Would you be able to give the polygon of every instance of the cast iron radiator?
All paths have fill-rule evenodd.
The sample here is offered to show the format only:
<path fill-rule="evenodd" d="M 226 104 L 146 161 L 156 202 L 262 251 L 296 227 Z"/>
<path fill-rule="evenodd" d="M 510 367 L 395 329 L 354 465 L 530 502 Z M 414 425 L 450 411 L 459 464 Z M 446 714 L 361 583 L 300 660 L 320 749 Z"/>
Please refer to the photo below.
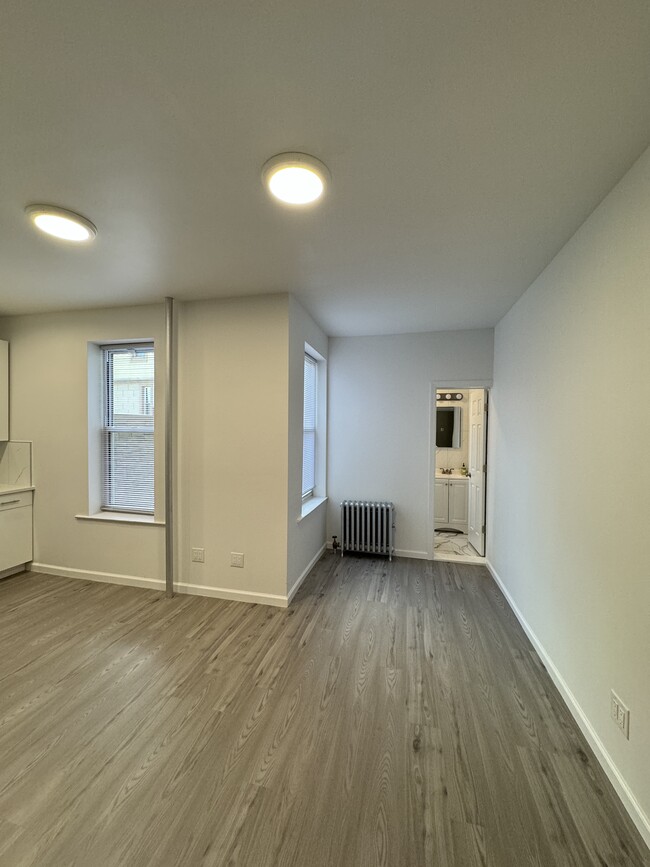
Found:
<path fill-rule="evenodd" d="M 392 561 L 394 528 L 394 507 L 392 502 L 375 502 L 349 501 L 341 502 L 341 554 L 347 551 L 387 555 Z"/>

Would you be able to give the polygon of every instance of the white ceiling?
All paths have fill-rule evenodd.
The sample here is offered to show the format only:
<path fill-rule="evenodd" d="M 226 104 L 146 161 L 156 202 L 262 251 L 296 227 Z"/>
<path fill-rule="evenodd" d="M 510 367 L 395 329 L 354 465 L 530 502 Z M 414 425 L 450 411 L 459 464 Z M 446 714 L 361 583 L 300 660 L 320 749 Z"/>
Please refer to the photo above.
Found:
<path fill-rule="evenodd" d="M 2 0 L 0 99 L 0 314 L 149 302 L 171 295 L 184 299 L 293 291 L 329 334 L 363 334 L 484 327 L 498 321 L 650 142 L 650 4 L 645 0 L 365 0 L 221 0 L 56 0 Z M 326 162 L 332 174 L 331 192 L 322 206 L 307 213 L 289 212 L 271 203 L 261 185 L 260 168 L 271 155 L 286 150 L 309 152 Z M 97 224 L 99 235 L 93 246 L 75 249 L 36 234 L 23 216 L 24 206 L 33 202 L 53 203 L 79 211 Z"/>

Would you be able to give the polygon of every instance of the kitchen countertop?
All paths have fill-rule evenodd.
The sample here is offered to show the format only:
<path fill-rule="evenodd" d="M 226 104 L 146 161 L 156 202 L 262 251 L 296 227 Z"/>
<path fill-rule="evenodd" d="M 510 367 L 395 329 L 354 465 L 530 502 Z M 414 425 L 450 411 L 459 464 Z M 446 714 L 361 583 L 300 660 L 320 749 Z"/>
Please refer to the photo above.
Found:
<path fill-rule="evenodd" d="M 28 491 L 34 491 L 36 487 L 29 485 L 15 485 L 0 484 L 0 496 L 3 496 L 20 493 Z"/>

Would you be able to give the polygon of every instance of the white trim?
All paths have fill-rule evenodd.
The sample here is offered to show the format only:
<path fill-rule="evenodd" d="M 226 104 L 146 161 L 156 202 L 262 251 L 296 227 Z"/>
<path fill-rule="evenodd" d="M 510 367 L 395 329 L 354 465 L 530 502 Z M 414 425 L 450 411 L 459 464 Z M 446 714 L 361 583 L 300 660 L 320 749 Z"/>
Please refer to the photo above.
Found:
<path fill-rule="evenodd" d="M 399 557 L 417 559 L 429 559 L 427 551 L 416 551 L 400 549 L 393 549 L 393 557 Z M 332 549 L 333 542 L 328 541 L 324 547 L 331 551 Z M 339 547 L 337 550 L 337 556 L 341 556 L 340 552 L 341 550 L 339 542 Z M 375 556 L 386 556 L 382 554 L 378 554 Z M 347 552 L 351 554 L 356 552 Z"/>
<path fill-rule="evenodd" d="M 470 555 L 453 555 L 437 554 L 434 550 L 434 562 L 441 562 L 456 563 L 470 565 L 486 565 L 486 559 L 478 555 L 474 556 Z"/>
<path fill-rule="evenodd" d="M 430 382 L 429 403 L 429 421 L 428 496 L 427 556 L 429 560 L 439 559 L 434 556 L 435 546 L 435 508 L 434 503 L 436 451 L 436 430 L 433 422 L 435 409 L 437 405 L 436 394 L 437 390 L 454 389 L 466 390 L 470 388 L 484 389 L 489 394 L 494 385 L 493 379 L 486 380 L 474 379 L 469 380 L 453 379 Z M 490 462 L 490 455 L 486 448 L 485 462 L 488 466 Z M 487 447 L 489 449 L 489 437 Z"/>
<path fill-rule="evenodd" d="M 393 556 L 408 558 L 419 559 L 430 559 L 427 551 L 418 551 L 399 549 L 394 549 Z"/>
<path fill-rule="evenodd" d="M 74 519 L 86 521 L 94 521 L 108 523 L 136 524 L 141 525 L 158 526 L 165 527 L 165 521 L 156 521 L 153 515 L 145 514 L 117 512 L 112 512 L 107 511 L 90 515 L 76 514 Z"/>
<path fill-rule="evenodd" d="M 308 355 L 316 364 L 316 400 L 314 482 L 310 498 L 306 494 L 302 497 L 301 508 L 301 518 L 307 514 L 302 507 L 313 498 L 327 500 L 327 438 L 328 434 L 327 417 L 328 395 L 328 363 L 327 358 L 305 340 L 303 347 L 303 358 Z M 303 361 L 302 370 L 302 394 L 304 403 L 304 390 L 305 386 Z M 302 424 L 302 444 L 304 447 L 304 419 L 301 412 Z M 302 469 L 300 489 L 302 493 Z"/>
<path fill-rule="evenodd" d="M 616 791 L 624 807 L 648 846 L 650 846 L 650 820 L 637 800 L 575 696 L 523 615 L 504 583 L 489 560 L 486 559 L 486 565 L 509 605 L 551 677 L 573 717 L 592 749 L 596 757 Z"/>
<path fill-rule="evenodd" d="M 488 379 L 483 380 L 479 379 L 470 379 L 466 380 L 456 379 L 445 379 L 435 385 L 436 390 L 452 390 L 457 388 L 463 390 L 471 388 L 491 390 L 494 386 L 494 379 Z"/>
<path fill-rule="evenodd" d="M 30 571 L 44 573 L 55 576 L 127 586 L 131 586 L 164 592 L 166 585 L 163 579 L 150 578 L 112 573 L 106 573 L 33 562 Z M 278 607 L 286 608 L 289 604 L 286 596 L 223 588 L 180 582 L 174 586 L 174 591 L 181 594 L 204 596 L 242 602 L 266 604 Z"/>
<path fill-rule="evenodd" d="M 161 579 L 149 578 L 138 576 L 133 576 L 116 573 L 106 573 L 59 566 L 51 564 L 33 562 L 30 571 L 35 572 L 41 572 L 56 576 L 113 584 L 159 590 L 165 590 L 165 582 Z"/>
<path fill-rule="evenodd" d="M 284 608 L 288 607 L 288 600 L 286 596 L 225 588 L 179 582 L 174 584 L 174 592 L 182 594 L 202 596 L 240 602 L 264 604 Z"/>
<path fill-rule="evenodd" d="M 306 516 L 310 514 L 327 501 L 328 497 L 313 496 L 303 501 L 301 509 L 301 515 L 296 519 L 299 524 Z"/>
<path fill-rule="evenodd" d="M 327 548 L 326 543 L 325 542 L 312 559 L 288 592 L 287 597 L 287 603 L 289 604 L 293 598 L 302 583 L 314 566 L 318 561 Z"/>

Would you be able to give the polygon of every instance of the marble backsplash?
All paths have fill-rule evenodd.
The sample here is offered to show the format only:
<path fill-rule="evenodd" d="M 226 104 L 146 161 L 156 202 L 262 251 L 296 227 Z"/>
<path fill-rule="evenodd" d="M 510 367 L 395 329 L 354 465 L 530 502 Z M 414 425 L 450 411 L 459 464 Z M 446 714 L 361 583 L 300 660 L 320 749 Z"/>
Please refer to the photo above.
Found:
<path fill-rule="evenodd" d="M 452 469 L 459 471 L 463 463 L 469 468 L 469 460 L 467 447 L 461 449 L 436 449 L 436 470 L 446 469 Z"/>
<path fill-rule="evenodd" d="M 0 486 L 28 487 L 32 485 L 32 442 L 8 441 L 0 443 Z"/>

